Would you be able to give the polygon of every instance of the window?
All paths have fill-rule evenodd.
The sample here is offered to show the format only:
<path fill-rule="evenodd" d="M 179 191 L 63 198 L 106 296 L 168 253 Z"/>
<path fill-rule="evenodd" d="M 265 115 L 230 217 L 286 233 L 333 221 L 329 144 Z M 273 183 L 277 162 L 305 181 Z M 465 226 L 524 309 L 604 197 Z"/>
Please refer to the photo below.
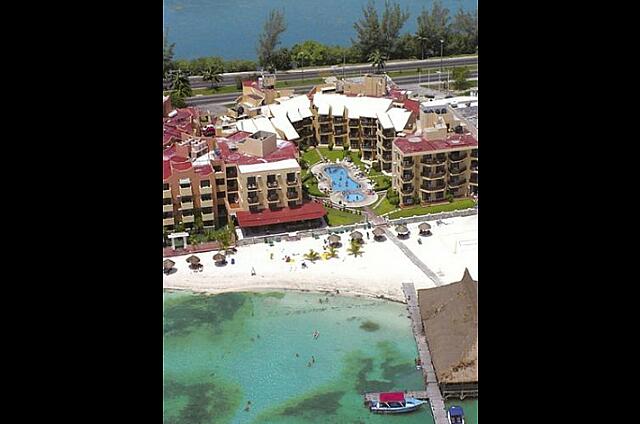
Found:
<path fill-rule="evenodd" d="M 225 184 L 225 180 L 222 178 L 217 178 L 216 181 L 216 185 L 220 186 Z"/>
<path fill-rule="evenodd" d="M 213 213 L 213 208 L 211 207 L 204 207 L 206 208 L 202 208 L 202 210 L 201 210 L 203 214 L 209 214 Z"/>
<path fill-rule="evenodd" d="M 169 190 L 169 184 L 167 183 L 163 183 L 163 191 L 168 190 Z"/>
<path fill-rule="evenodd" d="M 217 193 L 216 196 L 217 199 L 224 199 L 226 197 L 226 193 L 225 191 L 221 191 Z"/>
<path fill-rule="evenodd" d="M 220 165 L 214 165 L 213 168 L 215 172 L 221 172 L 222 168 Z"/>
<path fill-rule="evenodd" d="M 191 196 L 182 196 L 181 201 L 183 203 L 188 203 L 193 201 L 193 197 Z"/>
<path fill-rule="evenodd" d="M 163 198 L 163 205 L 170 205 L 172 202 L 171 198 Z"/>
<path fill-rule="evenodd" d="M 179 184 L 181 188 L 190 188 L 191 184 L 189 179 L 182 179 Z"/>
<path fill-rule="evenodd" d="M 163 219 L 168 219 L 173 217 L 173 212 L 163 212 Z"/>
<path fill-rule="evenodd" d="M 204 201 L 212 200 L 212 195 L 210 194 L 202 194 L 201 196 L 201 200 Z"/>
<path fill-rule="evenodd" d="M 211 185 L 210 180 L 206 179 L 208 180 L 204 180 L 200 181 L 200 187 L 202 188 L 211 187 Z"/>

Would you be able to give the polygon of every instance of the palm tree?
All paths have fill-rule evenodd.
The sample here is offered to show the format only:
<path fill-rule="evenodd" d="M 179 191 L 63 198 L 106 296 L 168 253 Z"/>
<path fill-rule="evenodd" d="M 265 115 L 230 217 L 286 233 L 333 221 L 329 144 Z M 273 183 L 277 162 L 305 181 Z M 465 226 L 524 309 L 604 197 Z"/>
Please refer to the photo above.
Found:
<path fill-rule="evenodd" d="M 183 97 L 190 97 L 192 94 L 192 92 L 189 78 L 187 76 L 183 71 L 179 69 L 172 75 L 171 88 L 178 96 Z"/>
<path fill-rule="evenodd" d="M 361 249 L 361 245 L 358 243 L 354 241 L 352 241 L 351 244 L 351 246 L 348 250 L 349 254 L 354 255 L 352 256 L 356 257 L 363 254 L 363 252 Z"/>
<path fill-rule="evenodd" d="M 338 257 L 338 253 L 337 248 L 333 247 L 334 246 L 329 246 L 326 250 L 327 258 L 336 258 Z"/>
<path fill-rule="evenodd" d="M 371 63 L 372 67 L 376 67 L 376 73 L 380 73 L 383 68 L 384 70 L 386 57 L 382 55 L 383 54 L 377 49 L 370 54 L 368 59 Z"/>
<path fill-rule="evenodd" d="M 221 250 L 225 252 L 226 253 L 230 245 L 231 241 L 231 235 L 229 231 L 228 230 L 224 230 L 217 233 L 215 238 L 218 243 Z"/>
<path fill-rule="evenodd" d="M 202 77 L 203 81 L 210 81 L 211 83 L 211 88 L 214 88 L 214 83 L 217 89 L 217 85 L 223 81 L 223 77 L 220 75 L 219 68 L 217 67 L 211 66 L 204 70 Z"/>
<path fill-rule="evenodd" d="M 313 262 L 314 262 L 319 259 L 320 259 L 320 254 L 312 249 L 310 249 L 310 251 L 304 255 L 304 258 Z"/>

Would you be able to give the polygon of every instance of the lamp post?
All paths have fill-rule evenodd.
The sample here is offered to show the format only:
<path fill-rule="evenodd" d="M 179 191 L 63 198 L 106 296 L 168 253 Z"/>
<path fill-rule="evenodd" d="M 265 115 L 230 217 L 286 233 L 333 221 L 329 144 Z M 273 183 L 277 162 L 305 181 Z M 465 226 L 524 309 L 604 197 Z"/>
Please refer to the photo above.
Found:
<path fill-rule="evenodd" d="M 417 38 L 419 39 L 421 43 L 422 61 L 424 61 L 424 41 L 426 41 L 426 37 L 420 36 Z M 421 67 L 419 67 L 419 86 L 421 82 Z"/>
<path fill-rule="evenodd" d="M 441 81 L 443 79 L 441 78 L 443 70 L 443 46 L 444 40 L 442 39 L 440 40 L 441 48 L 441 54 L 440 71 L 440 75 L 439 80 L 440 83 L 439 86 L 442 91 Z"/>

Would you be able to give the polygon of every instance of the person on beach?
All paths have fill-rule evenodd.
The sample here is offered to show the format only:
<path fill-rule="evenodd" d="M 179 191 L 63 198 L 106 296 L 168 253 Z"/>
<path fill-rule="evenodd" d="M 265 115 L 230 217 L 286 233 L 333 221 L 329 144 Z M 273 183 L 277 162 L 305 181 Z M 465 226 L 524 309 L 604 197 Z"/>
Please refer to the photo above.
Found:
<path fill-rule="evenodd" d="M 255 276 L 256 275 L 256 271 L 255 271 L 254 267 L 252 267 L 251 272 L 251 276 Z"/>

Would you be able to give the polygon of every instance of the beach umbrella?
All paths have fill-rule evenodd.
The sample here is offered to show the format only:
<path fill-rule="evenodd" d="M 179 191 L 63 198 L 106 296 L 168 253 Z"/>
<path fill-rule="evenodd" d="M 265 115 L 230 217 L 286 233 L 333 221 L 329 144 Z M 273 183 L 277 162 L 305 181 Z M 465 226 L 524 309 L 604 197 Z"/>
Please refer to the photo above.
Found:
<path fill-rule="evenodd" d="M 196 265 L 200 263 L 200 259 L 196 256 L 194 255 L 192 255 L 185 260 L 192 265 Z"/>
<path fill-rule="evenodd" d="M 396 228 L 396 232 L 400 235 L 408 234 L 409 232 L 408 228 L 404 225 L 398 225 Z"/>
<path fill-rule="evenodd" d="M 213 260 L 217 263 L 221 263 L 224 262 L 226 257 L 225 256 L 223 253 L 218 253 L 213 256 Z"/>
<path fill-rule="evenodd" d="M 354 240 L 361 240 L 363 239 L 363 235 L 361 232 L 357 231 L 353 231 L 350 235 L 350 237 Z"/>
<path fill-rule="evenodd" d="M 383 237 L 385 233 L 385 232 L 382 228 L 378 227 L 376 227 L 372 232 L 374 236 L 374 238 L 379 239 Z"/>
<path fill-rule="evenodd" d="M 163 267 L 165 271 L 168 271 L 174 267 L 175 263 L 175 262 L 170 259 L 165 259 L 163 262 Z"/>
<path fill-rule="evenodd" d="M 334 234 L 330 236 L 329 235 L 328 240 L 330 244 L 335 244 L 339 243 L 341 239 L 339 235 Z"/>
<path fill-rule="evenodd" d="M 420 232 L 426 232 L 430 230 L 431 228 L 430 224 L 426 223 L 421 223 L 418 228 L 419 228 Z"/>

